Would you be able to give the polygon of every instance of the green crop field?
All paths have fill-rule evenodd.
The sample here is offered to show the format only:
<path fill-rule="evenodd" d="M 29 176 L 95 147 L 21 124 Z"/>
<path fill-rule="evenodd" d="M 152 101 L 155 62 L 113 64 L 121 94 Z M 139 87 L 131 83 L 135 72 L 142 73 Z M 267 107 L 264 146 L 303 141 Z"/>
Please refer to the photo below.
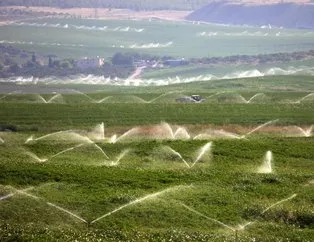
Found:
<path fill-rule="evenodd" d="M 262 66 L 244 65 L 229 67 L 191 66 L 145 71 L 142 82 L 127 87 L 130 80 L 119 80 L 118 85 L 103 85 L 106 77 L 86 76 L 32 78 L 23 76 L 0 81 L 0 241 L 223 241 L 312 241 L 314 225 L 313 205 L 314 165 L 313 127 L 314 123 L 314 85 L 312 71 L 304 73 L 290 66 L 312 66 L 312 59 L 278 65 L 279 69 L 267 64 Z M 189 57 L 227 56 L 244 54 L 251 55 L 308 50 L 313 49 L 314 31 L 221 26 L 158 20 L 132 21 L 65 19 L 47 19 L 0 26 L 0 42 L 46 55 L 53 54 L 63 58 L 79 58 L 85 56 L 111 56 L 117 52 L 138 52 L 162 56 Z M 199 95 L 206 100 L 200 103 L 183 103 L 193 95 Z M 264 76 L 264 71 L 275 74 L 282 76 Z M 252 70 L 246 73 L 230 74 L 244 70 Z M 296 76 L 283 76 L 292 72 Z M 209 78 L 210 74 L 221 78 Z M 150 78 L 158 81 L 149 83 Z M 196 75 L 204 75 L 197 80 Z"/>
<path fill-rule="evenodd" d="M 25 143 L 29 134 L 17 133 L 1 133 L 4 143 L 0 145 L 1 158 L 0 165 L 0 236 L 3 241 L 75 241 L 221 241 L 276 241 L 280 239 L 299 241 L 311 241 L 313 234 L 313 214 L 311 210 L 314 198 L 313 189 L 313 138 L 269 138 L 242 140 L 190 141 L 148 141 L 120 142 L 112 144 L 101 141 L 94 143 L 87 142 L 77 136 L 53 136 Z M 264 162 L 266 153 L 271 154 L 272 172 L 267 174 L 258 173 Z M 36 137 L 41 137 L 45 133 L 36 133 Z"/>
<path fill-rule="evenodd" d="M 92 104 L 71 105 L 59 104 L 0 104 L 1 109 L 0 113 L 2 118 L 0 122 L 4 125 L 15 125 L 19 129 L 51 129 L 58 129 L 63 126 L 68 128 L 75 127 L 82 127 L 99 123 L 104 121 L 107 126 L 126 126 L 150 124 L 156 124 L 163 121 L 178 124 L 205 124 L 209 123 L 218 124 L 262 124 L 267 121 L 279 119 L 281 124 L 306 124 L 310 125 L 314 123 L 313 110 L 313 104 L 290 105 L 250 104 L 227 104 L 223 105 L 219 104 L 136 104 L 115 104 L 109 103 L 104 105 Z"/>
<path fill-rule="evenodd" d="M 314 32 L 310 30 L 265 29 L 246 27 L 234 27 L 205 24 L 197 24 L 159 20 L 146 21 L 118 20 L 57 19 L 47 18 L 35 21 L 28 21 L 0 27 L 1 37 L 0 42 L 10 44 L 19 48 L 33 51 L 44 54 L 55 54 L 64 58 L 78 58 L 86 56 L 100 56 L 109 57 L 118 52 L 138 52 L 161 56 L 190 57 L 226 56 L 243 54 L 252 55 L 279 52 L 289 52 L 313 49 L 313 38 Z"/>
<path fill-rule="evenodd" d="M 219 80 L 155 87 L 131 87 L 76 85 L 18 85 L 7 83 L 1 83 L 1 89 L 7 91 L 0 96 L 0 113 L 2 126 L 13 126 L 18 130 L 36 130 L 57 131 L 63 128 L 84 128 L 92 126 L 98 123 L 104 122 L 106 127 L 128 127 L 136 125 L 143 125 L 158 124 L 162 122 L 168 122 L 173 124 L 188 125 L 206 124 L 225 125 L 239 124 L 246 126 L 260 125 L 271 120 L 278 120 L 275 125 L 310 125 L 314 124 L 313 107 L 314 103 L 313 86 L 313 77 L 299 76 L 279 77 L 250 78 L 227 80 Z M 175 100 L 197 94 L 206 100 L 202 103 L 181 103 Z M 17 90 L 23 93 L 13 92 Z"/>
<path fill-rule="evenodd" d="M 289 241 L 311 241 L 314 227 L 312 206 L 314 199 L 313 150 L 313 77 L 268 77 L 182 84 L 158 87 L 128 87 L 77 85 L 18 85 L 3 82 L 0 89 L 8 91 L 1 96 L 0 111 L 0 155 L 0 237 L 2 241 L 197 241 L 277 241 L 281 239 Z M 197 92 L 208 99 L 203 103 L 179 103 L 174 101 L 180 92 L 186 96 Z M 280 84 L 289 89 L 280 91 Z M 23 93 L 11 93 L 17 88 Z M 255 99 L 250 99 L 259 92 Z M 59 94 L 51 93 L 58 90 Z"/>

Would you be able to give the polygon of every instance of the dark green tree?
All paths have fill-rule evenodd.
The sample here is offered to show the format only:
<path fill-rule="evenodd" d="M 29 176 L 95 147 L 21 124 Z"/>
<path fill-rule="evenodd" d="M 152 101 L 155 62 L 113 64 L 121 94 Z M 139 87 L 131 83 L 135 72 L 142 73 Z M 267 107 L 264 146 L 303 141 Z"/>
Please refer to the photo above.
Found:
<path fill-rule="evenodd" d="M 131 56 L 123 54 L 119 52 L 115 54 L 112 58 L 112 64 L 115 65 L 132 66 L 133 66 L 133 58 Z"/>

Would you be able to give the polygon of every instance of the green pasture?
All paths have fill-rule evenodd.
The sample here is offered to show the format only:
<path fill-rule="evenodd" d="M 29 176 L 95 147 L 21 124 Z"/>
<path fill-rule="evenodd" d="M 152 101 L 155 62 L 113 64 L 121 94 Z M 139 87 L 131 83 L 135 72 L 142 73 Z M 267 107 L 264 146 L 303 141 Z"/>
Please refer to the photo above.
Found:
<path fill-rule="evenodd" d="M 1 43 L 7 43 L 22 49 L 33 51 L 44 54 L 54 54 L 63 58 L 80 58 L 86 56 L 100 56 L 109 57 L 118 52 L 138 52 L 161 56 L 186 57 L 184 58 L 197 57 L 227 56 L 243 54 L 250 55 L 283 52 L 303 51 L 313 49 L 313 32 L 309 30 L 266 29 L 247 27 L 224 26 L 160 20 L 145 21 L 131 20 L 99 20 L 77 19 L 58 19 L 48 18 L 35 21 L 29 21 L 21 25 L 9 25 L 0 27 Z M 151 43 L 162 44 L 156 48 L 131 48 L 132 45 L 143 46 Z M 173 42 L 170 46 L 161 47 L 169 42 Z M 38 23 L 38 27 L 29 25 Z"/>

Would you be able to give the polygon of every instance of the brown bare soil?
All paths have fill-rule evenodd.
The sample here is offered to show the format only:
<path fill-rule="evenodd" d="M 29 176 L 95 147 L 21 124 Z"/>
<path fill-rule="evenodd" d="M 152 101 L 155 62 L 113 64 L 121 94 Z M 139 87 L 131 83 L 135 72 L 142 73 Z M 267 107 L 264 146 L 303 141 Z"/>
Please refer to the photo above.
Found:
<path fill-rule="evenodd" d="M 248 133 L 254 129 L 258 127 L 258 125 L 251 125 L 245 126 L 236 124 L 224 125 L 203 124 L 189 125 L 176 125 L 170 124 L 171 127 L 174 133 L 178 127 L 184 127 L 193 138 L 200 133 L 206 133 L 206 131 L 215 131 L 223 130 L 223 131 L 239 135 L 244 135 Z M 153 137 L 161 137 L 166 136 L 168 131 L 160 123 L 155 125 L 128 126 L 118 127 L 110 127 L 106 128 L 106 135 L 111 135 L 116 134 L 121 135 L 126 132 L 133 128 L 138 128 L 138 133 L 140 136 Z M 295 126 L 285 126 L 269 125 L 257 130 L 257 131 L 253 133 L 259 135 L 264 134 L 262 135 L 286 136 L 293 137 L 302 136 L 295 128 Z M 300 127 L 305 129 L 310 128 L 307 126 Z"/>
<path fill-rule="evenodd" d="M 191 13 L 190 11 L 176 11 L 172 10 L 166 11 L 135 11 L 124 9 L 114 9 L 98 8 L 96 12 L 94 8 L 73 8 L 65 9 L 45 7 L 29 7 L 15 6 L 13 7 L 0 7 L 0 11 L 7 9 L 17 9 L 27 11 L 33 14 L 40 14 L 48 16 L 61 15 L 70 15 L 74 17 L 89 18 L 105 19 L 126 20 L 136 20 L 157 18 L 158 19 L 172 20 L 177 21 L 184 20 L 184 17 Z M 1 22 L 8 22 L 8 19 L 12 20 L 13 16 L 7 16 L 7 19 L 1 18 L 0 19 Z M 17 18 L 15 19 L 19 20 L 19 16 L 15 16 Z"/>
<path fill-rule="evenodd" d="M 168 20 L 177 21 L 183 21 L 185 17 L 193 11 L 160 10 L 162 11 L 134 11 L 126 9 L 117 9 L 97 8 L 97 11 L 93 8 L 71 8 L 65 9 L 49 7 L 35 7 L 13 6 L 2 6 L 0 10 L 22 10 L 27 13 L 27 16 L 19 15 L 0 15 L 0 25 L 9 24 L 18 21 L 35 19 L 41 16 L 43 17 L 61 15 L 68 15 L 73 17 L 88 18 L 104 19 L 125 20 L 135 20 L 152 19 L 152 18 Z M 311 2 L 308 0 L 265 0 L 261 2 L 260 0 L 235 0 L 234 2 L 253 4 L 271 4 L 283 2 L 292 2 L 301 4 Z"/>

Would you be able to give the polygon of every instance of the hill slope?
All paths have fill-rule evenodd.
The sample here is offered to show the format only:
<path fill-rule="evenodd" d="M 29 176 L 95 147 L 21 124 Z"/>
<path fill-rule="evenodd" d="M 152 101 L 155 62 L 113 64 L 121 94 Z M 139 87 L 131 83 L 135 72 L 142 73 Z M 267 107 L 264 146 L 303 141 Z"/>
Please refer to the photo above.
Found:
<path fill-rule="evenodd" d="M 201 21 L 225 24 L 243 25 L 262 26 L 269 26 L 269 25 L 288 28 L 305 28 L 314 29 L 314 4 L 306 4 L 282 3 L 265 5 L 251 4 L 242 4 L 222 2 L 215 2 L 207 5 L 187 16 L 187 20 L 197 21 Z"/>

